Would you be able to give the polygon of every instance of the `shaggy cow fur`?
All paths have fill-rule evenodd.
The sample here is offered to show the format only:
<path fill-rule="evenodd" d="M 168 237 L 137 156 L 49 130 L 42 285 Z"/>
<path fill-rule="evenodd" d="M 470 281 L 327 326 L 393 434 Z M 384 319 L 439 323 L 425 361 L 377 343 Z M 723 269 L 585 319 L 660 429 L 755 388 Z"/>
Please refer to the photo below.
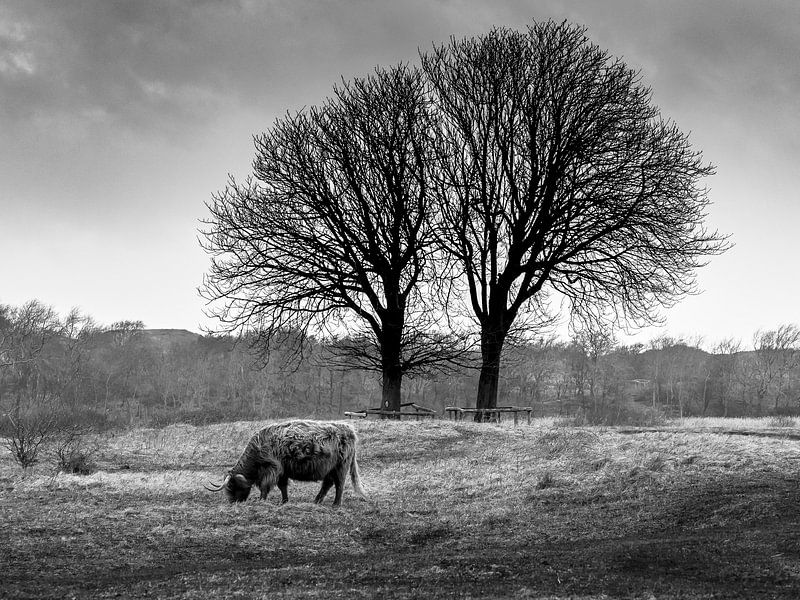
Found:
<path fill-rule="evenodd" d="M 334 506 L 340 505 L 347 475 L 349 473 L 356 493 L 364 500 L 366 495 L 361 485 L 356 455 L 357 436 L 352 427 L 344 423 L 294 420 L 265 427 L 252 437 L 241 456 L 221 487 L 230 502 L 241 502 L 247 499 L 254 484 L 260 488 L 261 499 L 265 499 L 274 485 L 280 490 L 283 504 L 288 501 L 288 480 L 309 481 L 322 481 L 322 486 L 314 501 L 320 504 L 331 487 L 335 486 Z"/>

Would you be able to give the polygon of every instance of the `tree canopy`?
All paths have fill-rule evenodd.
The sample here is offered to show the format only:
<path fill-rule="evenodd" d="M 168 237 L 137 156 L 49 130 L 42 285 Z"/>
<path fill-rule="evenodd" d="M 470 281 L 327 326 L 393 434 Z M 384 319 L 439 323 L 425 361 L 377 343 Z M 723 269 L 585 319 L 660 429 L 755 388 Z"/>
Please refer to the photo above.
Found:
<path fill-rule="evenodd" d="M 477 407 L 495 407 L 501 353 L 508 333 L 519 319 L 544 310 L 550 297 L 567 298 L 572 317 L 582 321 L 621 320 L 643 323 L 658 318 L 658 309 L 695 290 L 694 270 L 727 247 L 723 236 L 703 226 L 708 200 L 702 180 L 714 172 L 676 125 L 661 116 L 639 74 L 589 41 L 583 27 L 551 22 L 535 23 L 523 32 L 497 28 L 483 36 L 451 41 L 423 55 L 422 64 L 432 87 L 440 144 L 440 208 L 445 231 L 440 240 L 463 269 L 469 307 L 480 329 L 482 362 Z"/>
<path fill-rule="evenodd" d="M 210 202 L 204 245 L 213 258 L 202 292 L 220 307 L 213 312 L 229 330 L 257 330 L 265 341 L 288 332 L 339 337 L 334 347 L 353 365 L 381 372 L 384 408 L 399 409 L 402 375 L 455 359 L 463 350 L 441 318 L 467 315 L 479 333 L 481 369 L 477 394 L 477 408 L 495 407 L 502 352 L 510 334 L 548 317 L 550 305 L 565 299 L 572 321 L 590 324 L 606 321 L 644 324 L 659 319 L 659 310 L 696 291 L 695 270 L 727 247 L 726 237 L 704 226 L 709 199 L 702 181 L 714 171 L 675 123 L 662 116 L 640 74 L 589 41 L 584 27 L 550 21 L 534 23 L 524 31 L 496 28 L 482 36 L 455 40 L 421 54 L 422 69 L 400 65 L 339 85 L 323 104 L 277 120 L 265 133 L 257 136 L 253 176 L 242 183 L 234 181 Z"/>
<path fill-rule="evenodd" d="M 402 65 L 339 86 L 324 104 L 278 120 L 269 130 L 255 138 L 254 177 L 239 185 L 234 181 L 210 203 L 206 247 L 213 257 L 211 269 L 203 290 L 207 298 L 226 302 L 216 315 L 232 329 L 251 327 L 261 332 L 266 340 L 291 331 L 339 337 L 336 349 L 356 366 L 378 370 L 383 378 L 385 409 L 399 410 L 402 374 L 433 365 L 454 352 L 435 326 L 436 313 L 429 298 L 436 249 L 432 223 L 431 172 L 435 165 L 430 138 L 433 127 L 422 72 Z"/>

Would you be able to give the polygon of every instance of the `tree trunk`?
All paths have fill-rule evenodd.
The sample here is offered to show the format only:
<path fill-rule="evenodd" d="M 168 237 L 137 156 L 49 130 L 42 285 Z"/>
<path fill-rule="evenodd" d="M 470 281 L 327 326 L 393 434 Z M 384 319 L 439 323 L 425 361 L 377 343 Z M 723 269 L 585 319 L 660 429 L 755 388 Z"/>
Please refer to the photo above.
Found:
<path fill-rule="evenodd" d="M 402 313 L 391 315 L 386 315 L 382 320 L 381 356 L 382 362 L 382 395 L 381 408 L 386 411 L 401 412 L 401 388 L 403 375 L 402 362 L 402 330 L 403 326 Z M 382 418 L 401 418 L 398 416 L 382 415 Z"/>
<path fill-rule="evenodd" d="M 382 409 L 399 413 L 401 409 L 401 394 L 402 372 L 399 367 L 394 367 L 384 367 L 382 377 Z M 401 418 L 398 416 L 394 416 L 382 415 L 382 418 Z"/>
<path fill-rule="evenodd" d="M 492 409 L 497 407 L 500 365 L 502 350 L 505 339 L 505 333 L 496 329 L 494 331 L 482 332 L 481 346 L 482 364 L 478 384 L 476 404 L 476 409 Z M 475 415 L 475 422 L 491 421 L 492 415 L 478 411 Z"/>
<path fill-rule="evenodd" d="M 710 399 L 708 396 L 708 386 L 710 377 L 710 373 L 707 373 L 704 380 L 703 389 L 703 406 L 702 415 L 706 417 L 707 410 L 709 405 Z"/>

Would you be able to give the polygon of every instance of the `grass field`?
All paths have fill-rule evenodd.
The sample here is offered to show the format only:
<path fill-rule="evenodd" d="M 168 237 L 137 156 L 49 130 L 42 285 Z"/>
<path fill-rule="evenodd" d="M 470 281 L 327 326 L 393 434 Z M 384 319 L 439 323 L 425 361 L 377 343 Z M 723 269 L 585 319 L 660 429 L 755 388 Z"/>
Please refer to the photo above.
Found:
<path fill-rule="evenodd" d="M 356 500 L 349 483 L 341 509 L 311 504 L 319 484 L 291 482 L 289 504 L 279 506 L 277 492 L 265 503 L 253 498 L 234 506 L 202 488 L 203 481 L 219 481 L 261 422 L 143 429 L 102 437 L 97 472 L 87 476 L 55 474 L 45 460 L 26 476 L 5 452 L 0 461 L 0 597 L 9 598 L 618 598 L 800 598 L 800 430 L 795 422 L 692 420 L 655 429 L 565 427 L 549 419 L 518 427 L 445 422 L 354 422 L 361 439 L 359 462 L 370 502 Z"/>

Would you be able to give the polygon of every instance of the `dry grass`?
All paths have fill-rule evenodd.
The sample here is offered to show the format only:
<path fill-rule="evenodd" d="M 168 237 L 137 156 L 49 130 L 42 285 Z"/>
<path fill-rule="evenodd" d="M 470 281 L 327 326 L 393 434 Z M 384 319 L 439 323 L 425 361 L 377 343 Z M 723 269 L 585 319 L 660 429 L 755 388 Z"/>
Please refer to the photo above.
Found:
<path fill-rule="evenodd" d="M 776 423 L 783 420 L 779 417 L 750 417 L 732 418 L 710 417 L 692 417 L 684 419 L 682 422 L 676 422 L 681 428 L 721 428 L 735 430 L 768 430 L 776 427 Z M 791 416 L 792 426 L 796 426 Z"/>
<path fill-rule="evenodd" d="M 764 420 L 688 420 L 656 430 L 565 427 L 546 419 L 521 427 L 445 422 L 354 422 L 361 437 L 359 466 L 372 501 L 359 503 L 348 487 L 341 509 L 311 504 L 319 484 L 291 482 L 289 505 L 279 506 L 276 498 L 231 506 L 202 488 L 202 481 L 219 480 L 261 423 L 242 422 L 200 427 L 185 425 L 136 430 L 99 439 L 98 471 L 88 476 L 53 474 L 52 465 L 41 464 L 24 476 L 7 455 L 0 458 L 0 515 L 7 538 L 0 548 L 1 597 L 122 597 L 361 598 L 544 598 L 589 597 L 728 598 L 796 598 L 800 593 L 800 451 L 797 426 L 774 427 Z"/>

